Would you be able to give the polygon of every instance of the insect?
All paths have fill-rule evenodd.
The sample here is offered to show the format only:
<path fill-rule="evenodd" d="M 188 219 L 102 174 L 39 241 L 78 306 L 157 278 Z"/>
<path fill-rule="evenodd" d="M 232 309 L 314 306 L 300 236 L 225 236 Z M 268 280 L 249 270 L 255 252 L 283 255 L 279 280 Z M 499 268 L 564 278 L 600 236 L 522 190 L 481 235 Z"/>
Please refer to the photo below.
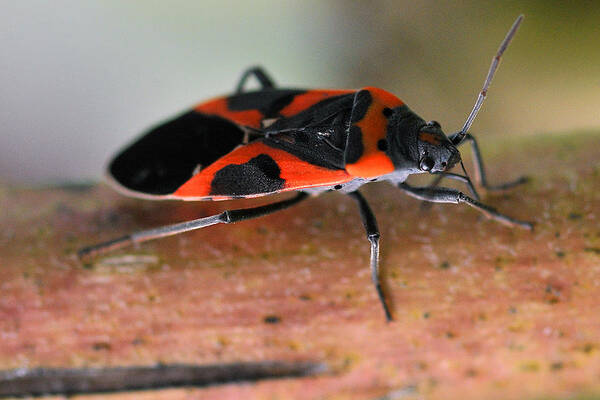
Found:
<path fill-rule="evenodd" d="M 437 121 L 425 122 L 394 95 L 382 89 L 368 87 L 358 90 L 309 90 L 277 88 L 267 73 L 259 67 L 250 68 L 242 76 L 233 95 L 202 102 L 191 110 L 151 130 L 116 156 L 108 166 L 108 179 L 119 190 L 131 196 L 149 199 L 220 200 L 255 197 L 290 191 L 297 192 L 294 197 L 259 207 L 224 211 L 220 214 L 135 233 L 80 250 L 79 257 L 88 257 L 133 244 L 223 223 L 232 223 L 262 216 L 287 208 L 320 193 L 333 190 L 350 195 L 357 203 L 370 245 L 371 278 L 388 321 L 393 319 L 381 285 L 379 270 L 379 232 L 376 219 L 367 201 L 357 189 L 372 181 L 389 181 L 408 195 L 428 202 L 465 204 L 506 225 L 532 229 L 533 224 L 509 217 L 480 202 L 477 192 L 463 165 L 457 147 L 466 142 L 471 142 L 478 183 L 487 190 L 504 189 L 523 183 L 523 179 L 497 186 L 488 185 L 477 141 L 468 131 L 484 100 L 500 59 L 523 19 L 522 15 L 516 19 L 493 59 L 482 89 L 471 112 L 461 130 L 447 137 Z M 430 186 L 414 187 L 405 182 L 409 174 L 431 173 L 438 178 Z M 470 197 L 459 190 L 437 186 L 444 177 L 465 183 Z M 261 85 L 259 90 L 247 91 L 244 87 L 251 76 Z M 464 175 L 448 171 L 460 164 Z"/>

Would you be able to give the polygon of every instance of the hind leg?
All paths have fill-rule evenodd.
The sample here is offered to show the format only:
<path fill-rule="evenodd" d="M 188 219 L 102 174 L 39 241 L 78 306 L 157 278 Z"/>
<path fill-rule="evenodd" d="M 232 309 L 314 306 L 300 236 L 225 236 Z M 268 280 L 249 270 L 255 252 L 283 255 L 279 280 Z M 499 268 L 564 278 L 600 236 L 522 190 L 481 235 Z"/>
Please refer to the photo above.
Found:
<path fill-rule="evenodd" d="M 250 68 L 245 71 L 240 79 L 236 89 L 237 94 L 245 92 L 244 87 L 248 79 L 253 76 L 258 80 L 260 84 L 262 89 L 267 89 L 276 87 L 272 79 L 265 71 L 262 67 L 256 66 Z"/>

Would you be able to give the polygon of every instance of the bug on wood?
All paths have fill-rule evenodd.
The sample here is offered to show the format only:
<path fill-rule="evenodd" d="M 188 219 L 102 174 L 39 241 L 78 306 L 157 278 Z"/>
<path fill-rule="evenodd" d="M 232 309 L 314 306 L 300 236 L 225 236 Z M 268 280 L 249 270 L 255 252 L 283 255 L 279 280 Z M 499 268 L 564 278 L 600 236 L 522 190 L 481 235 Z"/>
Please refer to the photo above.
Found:
<path fill-rule="evenodd" d="M 129 245 L 222 223 L 232 223 L 269 214 L 289 207 L 313 195 L 332 190 L 347 194 L 357 202 L 370 245 L 370 267 L 374 284 L 388 321 L 392 317 L 381 287 L 379 272 L 379 232 L 376 219 L 367 201 L 358 190 L 362 185 L 375 180 L 391 182 L 408 195 L 428 202 L 465 204 L 506 225 L 532 229 L 533 224 L 509 217 L 482 203 L 462 163 L 458 146 L 468 141 L 472 145 L 478 183 L 487 190 L 506 189 L 523 182 L 523 178 L 498 186 L 488 185 L 476 140 L 468 131 L 482 105 L 501 57 L 522 22 L 522 15 L 517 18 L 498 49 L 474 106 L 461 130 L 446 137 L 437 121 L 424 121 L 394 95 L 382 89 L 368 87 L 357 90 L 310 90 L 277 88 L 267 73 L 259 67 L 249 69 L 242 76 L 234 94 L 200 103 L 191 110 L 152 129 L 117 155 L 108 166 L 108 179 L 119 190 L 131 196 L 149 199 L 220 200 L 255 197 L 290 191 L 298 192 L 295 197 L 260 207 L 224 211 L 220 214 L 135 233 L 80 250 L 80 257 L 92 256 Z M 431 186 L 415 187 L 404 182 L 410 174 L 432 173 L 438 178 Z M 444 177 L 465 183 L 471 196 L 457 190 L 437 186 Z M 246 81 L 253 75 L 261 85 L 260 90 L 246 91 Z M 450 169 L 460 164 L 464 174 L 452 173 Z"/>

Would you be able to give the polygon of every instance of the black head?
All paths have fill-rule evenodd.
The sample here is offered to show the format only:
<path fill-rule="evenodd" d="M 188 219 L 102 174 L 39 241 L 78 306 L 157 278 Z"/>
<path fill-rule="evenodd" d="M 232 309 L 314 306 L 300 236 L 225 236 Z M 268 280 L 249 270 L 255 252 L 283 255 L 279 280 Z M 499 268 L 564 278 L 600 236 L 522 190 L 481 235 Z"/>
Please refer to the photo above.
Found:
<path fill-rule="evenodd" d="M 434 172 L 447 171 L 460 161 L 460 153 L 443 132 L 439 123 L 435 121 L 426 122 L 404 105 L 394 109 L 389 121 L 387 134 L 388 140 L 391 144 L 390 155 L 396 168 L 406 170 L 411 173 Z"/>

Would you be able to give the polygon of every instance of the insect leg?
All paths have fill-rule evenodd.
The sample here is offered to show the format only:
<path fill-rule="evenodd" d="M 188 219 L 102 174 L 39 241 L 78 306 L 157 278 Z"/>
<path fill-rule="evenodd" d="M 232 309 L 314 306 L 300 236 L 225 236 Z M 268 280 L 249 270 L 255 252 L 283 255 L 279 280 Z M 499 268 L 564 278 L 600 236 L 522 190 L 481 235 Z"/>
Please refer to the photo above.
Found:
<path fill-rule="evenodd" d="M 308 194 L 300 192 L 293 198 L 270 204 L 253 208 L 233 210 L 228 210 L 219 214 L 198 219 L 137 232 L 109 241 L 80 249 L 77 254 L 81 258 L 85 258 L 101 254 L 134 244 L 145 242 L 151 240 L 202 228 L 221 223 L 233 223 L 270 214 L 289 207 L 307 198 Z"/>
<path fill-rule="evenodd" d="M 464 183 L 467 187 L 472 196 L 477 200 L 480 200 L 479 196 L 474 187 L 470 179 L 467 177 L 459 174 L 447 172 L 440 172 L 434 174 L 438 176 L 436 178 L 428 187 L 434 187 L 438 186 L 442 179 L 446 179 L 444 178 L 455 180 Z"/>
<path fill-rule="evenodd" d="M 462 182 L 466 185 L 474 199 L 481 200 L 471 181 L 465 173 L 465 176 L 453 173 L 447 172 L 435 172 L 436 178 L 427 186 L 431 188 L 439 186 L 442 180 L 446 178 L 456 180 Z M 430 210 L 432 203 L 425 201 L 421 203 L 421 210 Z M 461 163 L 462 166 L 462 160 Z M 463 168 L 464 171 L 464 165 Z"/>
<path fill-rule="evenodd" d="M 358 191 L 347 193 L 357 201 L 359 208 L 362 221 L 366 231 L 367 237 L 371 245 L 370 267 L 371 271 L 371 277 L 383 308 L 387 321 L 391 321 L 392 317 L 383 292 L 379 272 L 379 243 L 380 235 L 377 224 L 376 218 L 366 200 Z"/>
<path fill-rule="evenodd" d="M 261 85 L 262 89 L 274 88 L 275 86 L 273 79 L 266 73 L 262 67 L 256 66 L 248 69 L 244 72 L 237 86 L 236 91 L 237 94 L 244 92 L 244 87 L 248 79 L 253 75 L 254 75 Z"/>
<path fill-rule="evenodd" d="M 507 190 L 524 183 L 528 182 L 529 178 L 525 176 L 521 176 L 516 180 L 497 185 L 491 185 L 488 183 L 482 156 L 477 142 L 474 136 L 469 133 L 467 133 L 457 147 L 467 142 L 470 142 L 473 154 L 473 157 L 475 181 L 479 187 L 481 187 L 488 191 L 502 191 Z M 475 199 L 479 201 L 479 197 L 473 188 L 469 180 L 457 174 L 442 172 L 429 184 L 429 187 L 436 187 L 441 183 L 442 179 L 447 178 L 453 179 L 465 182 L 469 188 L 469 190 Z M 421 209 L 426 210 L 430 208 L 431 204 L 429 203 L 422 203 Z M 459 133 L 455 133 L 448 138 L 452 141 L 454 141 Z"/>
<path fill-rule="evenodd" d="M 513 181 L 497 185 L 490 185 L 488 184 L 482 157 L 478 144 L 474 136 L 468 133 L 467 133 L 461 143 L 470 142 L 473 154 L 473 159 L 475 171 L 475 180 L 477 184 L 489 191 L 502 191 L 527 182 L 528 178 L 523 176 Z M 450 136 L 452 142 L 459 133 L 457 133 Z"/>
<path fill-rule="evenodd" d="M 481 212 L 489 218 L 493 219 L 503 224 L 513 227 L 517 226 L 525 229 L 532 230 L 534 225 L 531 222 L 521 221 L 500 213 L 493 208 L 482 203 L 472 198 L 457 190 L 443 187 L 413 187 L 405 183 L 402 183 L 397 186 L 407 194 L 418 199 L 430 202 L 441 203 L 452 203 L 457 204 L 464 203 L 476 209 Z"/>

